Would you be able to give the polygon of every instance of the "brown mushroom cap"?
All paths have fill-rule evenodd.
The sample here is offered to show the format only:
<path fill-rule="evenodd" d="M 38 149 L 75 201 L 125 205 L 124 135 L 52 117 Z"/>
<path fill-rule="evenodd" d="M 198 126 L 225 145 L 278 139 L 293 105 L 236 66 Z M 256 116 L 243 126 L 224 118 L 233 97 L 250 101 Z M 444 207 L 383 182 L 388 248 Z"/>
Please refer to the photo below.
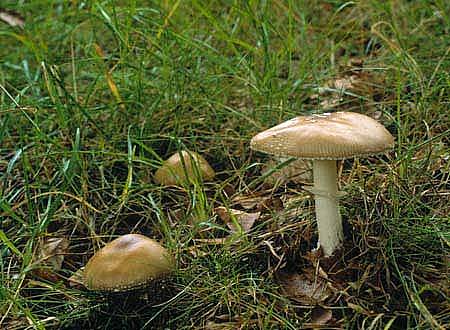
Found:
<path fill-rule="evenodd" d="M 120 291 L 142 286 L 151 281 L 167 274 L 173 269 L 173 261 L 168 254 L 165 248 L 161 246 L 158 242 L 145 236 L 137 234 L 130 234 L 119 237 L 107 244 L 92 257 L 87 264 L 84 271 L 84 283 L 88 289 L 102 291 Z"/>
<path fill-rule="evenodd" d="M 286 156 L 308 159 L 341 159 L 350 157 L 371 155 L 381 153 L 393 148 L 394 139 L 384 126 L 368 116 L 351 112 L 337 112 L 318 115 L 302 116 L 294 118 L 260 133 L 253 137 L 251 141 L 251 149 L 275 155 Z"/>
<path fill-rule="evenodd" d="M 176 185 L 196 178 L 199 174 L 203 180 L 210 180 L 215 177 L 215 172 L 206 160 L 202 156 L 195 152 L 183 150 L 174 154 L 164 162 L 162 166 L 156 172 L 154 176 L 155 182 L 161 185 Z"/>

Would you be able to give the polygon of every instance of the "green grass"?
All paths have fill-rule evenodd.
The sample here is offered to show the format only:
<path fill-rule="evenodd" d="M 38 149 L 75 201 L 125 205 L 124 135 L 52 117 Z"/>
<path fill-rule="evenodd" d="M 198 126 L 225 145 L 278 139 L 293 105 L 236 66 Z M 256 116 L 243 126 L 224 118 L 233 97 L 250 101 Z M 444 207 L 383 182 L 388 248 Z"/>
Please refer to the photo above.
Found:
<path fill-rule="evenodd" d="M 269 156 L 251 152 L 248 141 L 257 132 L 298 115 L 340 110 L 354 111 L 376 116 L 396 138 L 396 149 L 387 155 L 342 162 L 341 187 L 346 193 L 341 202 L 346 231 L 346 250 L 338 265 L 326 269 L 338 292 L 322 304 L 333 310 L 331 326 L 353 329 L 442 329 L 449 326 L 450 156 L 450 6 L 448 1 L 196 1 L 59 1 L 37 0 L 20 2 L 5 0 L 0 5 L 25 16 L 24 30 L 0 22 L 0 233 L 1 246 L 0 328 L 146 329 L 157 328 L 188 329 L 303 329 L 314 309 L 286 298 L 277 283 L 276 269 L 303 272 L 312 266 L 304 257 L 317 240 L 312 200 L 302 186 L 291 182 L 271 188 L 261 182 L 261 167 Z M 118 235 L 138 232 L 158 240 L 176 256 L 178 270 L 167 282 L 138 292 L 108 296 L 70 287 L 67 280 L 98 248 Z M 208 245 L 198 239 L 225 237 L 230 232 L 213 210 L 218 205 L 241 208 L 231 197 L 253 193 L 270 196 L 272 203 L 300 194 L 297 216 L 284 216 L 272 205 L 264 210 L 251 232 L 225 244 Z M 159 187 L 151 179 L 162 160 L 184 147 L 201 153 L 219 173 L 213 182 L 176 189 Z M 42 239 L 54 236 L 68 238 L 70 243 L 61 269 L 50 279 L 37 272 Z M 332 83 L 352 76 L 358 77 L 344 94 Z M 191 221 L 194 216 L 202 235 Z M 323 94 L 324 87 L 334 90 Z"/>

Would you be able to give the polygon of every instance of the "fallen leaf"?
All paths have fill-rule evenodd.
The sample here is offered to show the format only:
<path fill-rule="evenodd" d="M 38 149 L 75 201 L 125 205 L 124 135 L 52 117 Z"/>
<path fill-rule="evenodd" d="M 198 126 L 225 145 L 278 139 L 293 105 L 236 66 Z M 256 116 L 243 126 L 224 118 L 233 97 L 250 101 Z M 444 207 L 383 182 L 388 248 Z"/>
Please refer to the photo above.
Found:
<path fill-rule="evenodd" d="M 13 27 L 18 27 L 23 28 L 25 23 L 23 18 L 17 13 L 11 11 L 7 11 L 3 9 L 0 9 L 0 20 L 4 21 L 7 24 Z"/>
<path fill-rule="evenodd" d="M 286 296 L 298 302 L 308 305 L 315 305 L 324 301 L 333 294 L 327 283 L 327 281 L 320 277 L 314 276 L 312 272 L 301 274 L 296 273 L 290 274 L 285 273 L 277 274 L 282 290 Z"/>
<path fill-rule="evenodd" d="M 67 252 L 69 246 L 69 242 L 67 238 L 63 237 L 46 237 L 40 241 L 38 248 L 37 259 L 35 263 L 36 267 L 34 271 L 37 276 L 41 277 L 50 281 L 55 282 L 59 280 L 59 275 L 58 277 L 57 272 L 61 270 L 62 264 L 64 260 L 64 256 Z"/>
<path fill-rule="evenodd" d="M 333 317 L 332 311 L 330 309 L 326 309 L 318 306 L 318 307 L 313 308 L 311 315 L 311 322 L 307 324 L 309 326 L 314 329 L 315 328 L 321 328 L 325 325 L 329 324 Z"/>
<path fill-rule="evenodd" d="M 243 211 L 232 209 L 228 209 L 225 207 L 221 206 L 214 209 L 214 210 L 219 216 L 222 220 L 230 229 L 233 233 L 240 232 L 249 232 L 255 222 L 260 216 L 261 212 L 249 213 Z"/>
<path fill-rule="evenodd" d="M 43 263 L 51 267 L 55 271 L 60 271 L 64 258 L 64 256 L 67 252 L 69 246 L 69 242 L 67 238 L 63 237 L 47 237 L 41 242 L 39 249 L 39 260 Z"/>

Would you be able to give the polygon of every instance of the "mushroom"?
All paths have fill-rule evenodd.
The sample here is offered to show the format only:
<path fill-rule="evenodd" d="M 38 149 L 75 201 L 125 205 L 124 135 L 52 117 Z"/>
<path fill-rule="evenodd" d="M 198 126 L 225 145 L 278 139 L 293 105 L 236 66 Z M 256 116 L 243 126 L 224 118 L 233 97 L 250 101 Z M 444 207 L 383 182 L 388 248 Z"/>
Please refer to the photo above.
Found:
<path fill-rule="evenodd" d="M 156 279 L 160 278 L 172 271 L 174 267 L 173 261 L 164 247 L 154 240 L 139 234 L 127 234 L 116 239 L 107 244 L 92 257 L 88 262 L 83 273 L 83 280 L 84 284 L 88 289 L 98 291 L 124 291 L 145 285 Z"/>
<path fill-rule="evenodd" d="M 215 177 L 215 172 L 206 160 L 202 156 L 195 152 L 183 150 L 174 154 L 164 162 L 160 168 L 156 172 L 154 176 L 155 182 L 161 185 L 178 185 L 192 181 L 199 177 L 205 180 L 210 180 Z"/>
<path fill-rule="evenodd" d="M 300 116 L 287 121 L 260 133 L 253 137 L 251 141 L 251 149 L 279 156 L 287 156 L 312 160 L 314 185 L 312 191 L 315 197 L 316 218 L 318 223 L 319 240 L 318 244 L 326 257 L 331 256 L 337 248 L 341 246 L 343 239 L 342 223 L 338 205 L 338 193 L 336 160 L 353 157 L 360 157 L 382 153 L 393 148 L 394 139 L 384 126 L 368 116 L 351 112 L 337 112 L 306 116 Z"/>

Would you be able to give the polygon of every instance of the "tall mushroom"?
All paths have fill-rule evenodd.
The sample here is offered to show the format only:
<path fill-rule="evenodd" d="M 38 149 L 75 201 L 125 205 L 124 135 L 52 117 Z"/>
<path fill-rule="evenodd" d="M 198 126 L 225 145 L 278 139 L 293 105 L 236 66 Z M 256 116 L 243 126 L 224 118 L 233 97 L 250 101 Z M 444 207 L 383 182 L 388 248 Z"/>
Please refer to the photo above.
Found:
<path fill-rule="evenodd" d="M 341 246 L 343 239 L 342 223 L 338 205 L 337 171 L 336 160 L 354 157 L 362 157 L 382 153 L 393 148 L 394 139 L 384 126 L 368 116 L 351 112 L 336 112 L 317 115 L 296 117 L 260 133 L 253 137 L 250 144 L 252 149 L 279 156 L 286 156 L 312 160 L 314 184 L 312 191 L 315 197 L 316 218 L 318 223 L 319 240 L 318 244 L 322 249 L 325 256 L 331 256 L 337 248 Z"/>
<path fill-rule="evenodd" d="M 123 291 L 142 286 L 171 272 L 174 268 L 173 261 L 164 247 L 154 240 L 139 234 L 130 234 L 119 237 L 107 244 L 100 250 L 88 261 L 83 274 L 85 286 L 90 290 L 103 291 Z"/>

